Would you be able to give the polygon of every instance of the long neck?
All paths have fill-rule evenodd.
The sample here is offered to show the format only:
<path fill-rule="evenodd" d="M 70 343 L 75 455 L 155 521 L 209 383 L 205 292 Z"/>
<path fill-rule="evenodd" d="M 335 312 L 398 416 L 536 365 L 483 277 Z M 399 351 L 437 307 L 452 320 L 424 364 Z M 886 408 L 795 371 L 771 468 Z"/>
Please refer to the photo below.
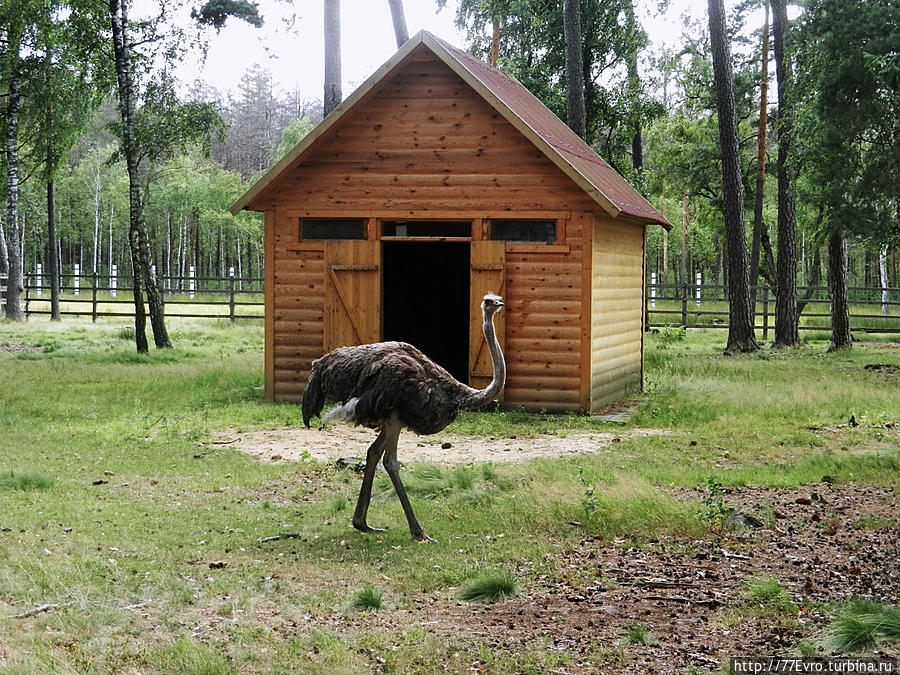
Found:
<path fill-rule="evenodd" d="M 506 368 L 504 359 L 496 333 L 492 314 L 491 318 L 484 317 L 483 329 L 493 365 L 493 379 L 485 389 L 474 390 L 466 402 L 466 407 L 472 409 L 480 407 L 495 399 L 504 387 L 506 375 Z"/>

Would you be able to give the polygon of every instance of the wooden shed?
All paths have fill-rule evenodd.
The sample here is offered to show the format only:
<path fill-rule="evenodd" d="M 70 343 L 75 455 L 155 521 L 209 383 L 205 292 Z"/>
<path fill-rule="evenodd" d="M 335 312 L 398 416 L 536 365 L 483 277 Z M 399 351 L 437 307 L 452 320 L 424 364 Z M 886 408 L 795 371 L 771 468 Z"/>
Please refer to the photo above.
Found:
<path fill-rule="evenodd" d="M 313 360 L 337 346 L 398 339 L 413 343 L 463 381 L 481 388 L 491 379 L 491 364 L 481 331 L 480 299 L 489 290 L 503 295 L 506 305 L 497 323 L 508 366 L 504 405 L 533 409 L 594 411 L 642 388 L 644 322 L 645 229 L 650 224 L 669 225 L 656 210 L 516 80 L 426 32 L 418 33 L 231 207 L 265 212 L 265 391 L 268 399 L 299 401 Z"/>

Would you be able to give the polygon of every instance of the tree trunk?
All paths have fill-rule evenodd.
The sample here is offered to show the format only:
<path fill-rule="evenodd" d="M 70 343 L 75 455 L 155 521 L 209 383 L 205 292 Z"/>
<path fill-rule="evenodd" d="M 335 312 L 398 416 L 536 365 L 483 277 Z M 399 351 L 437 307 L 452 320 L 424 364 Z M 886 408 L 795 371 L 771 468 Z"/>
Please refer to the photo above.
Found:
<path fill-rule="evenodd" d="M 763 212 L 765 177 L 768 87 L 769 34 L 768 15 L 768 4 L 765 4 L 765 16 L 762 39 L 760 102 L 758 133 L 757 168 L 754 210 L 754 222 L 749 275 L 751 286 L 755 289 L 758 283 L 759 271 L 759 262 L 762 230 L 765 226 L 763 219 Z"/>
<path fill-rule="evenodd" d="M 832 341 L 829 351 L 851 348 L 852 342 L 849 313 L 846 245 L 840 232 L 836 231 L 831 234 L 828 243 L 828 278 L 831 295 L 831 315 Z"/>
<path fill-rule="evenodd" d="M 48 232 L 47 253 L 51 290 L 51 321 L 60 321 L 60 280 L 58 250 L 58 245 L 56 233 L 56 224 L 54 182 L 51 178 L 47 183 L 47 210 Z M 52 159 L 48 156 L 48 165 Z"/>
<path fill-rule="evenodd" d="M 785 49 L 787 22 L 786 0 L 771 0 L 773 15 L 773 36 L 779 104 L 778 113 L 778 230 L 776 280 L 775 347 L 791 347 L 799 344 L 799 318 L 797 312 L 797 263 L 796 202 L 794 189 L 795 171 L 793 164 L 793 149 L 794 137 L 792 76 L 790 59 Z"/>
<path fill-rule="evenodd" d="M 24 284 L 22 268 L 19 220 L 19 210 L 18 143 L 20 96 L 19 47 L 19 36 L 13 34 L 13 30 L 7 30 L 9 70 L 7 76 L 6 133 L 7 207 L 7 253 L 8 275 L 5 313 L 7 320 L 22 321 L 26 318 L 19 304 L 21 291 Z"/>
<path fill-rule="evenodd" d="M 122 142 L 129 179 L 129 196 L 130 218 L 129 239 L 132 260 L 135 312 L 135 339 L 138 352 L 145 354 L 148 350 L 143 292 L 146 292 L 155 344 L 158 348 L 170 348 L 171 344 L 166 330 L 161 299 L 151 269 L 150 243 L 143 212 L 143 200 L 138 155 L 133 130 L 134 98 L 135 93 L 131 67 L 131 47 L 127 34 L 127 0 L 109 0 L 119 99 L 119 109 L 122 125 Z"/>
<path fill-rule="evenodd" d="M 399 48 L 408 41 L 409 37 L 405 15 L 403 4 L 403 0 L 388 0 L 391 13 L 397 47 Z"/>
<path fill-rule="evenodd" d="M 586 139 L 584 86 L 583 73 L 581 28 L 580 13 L 580 0 L 563 0 L 563 18 L 566 70 L 567 118 L 568 125 L 581 139 Z"/>
<path fill-rule="evenodd" d="M 491 60 L 491 65 L 496 68 L 498 67 L 500 46 L 500 22 L 499 17 L 496 12 L 492 14 L 492 37 Z"/>
<path fill-rule="evenodd" d="M 726 239 L 728 248 L 729 320 L 728 338 L 725 353 L 729 355 L 738 352 L 751 352 L 758 349 L 754 331 L 745 231 L 737 124 L 734 106 L 733 79 L 729 48 L 727 43 L 723 0 L 708 0 L 711 47 L 712 51 L 720 143 L 722 158 L 723 187 Z"/>
<path fill-rule="evenodd" d="M 342 99 L 341 82 L 341 38 L 340 15 L 340 0 L 324 0 L 324 47 L 325 55 L 323 115 L 327 117 L 340 103 Z"/>
<path fill-rule="evenodd" d="M 690 193 L 688 189 L 685 189 L 683 195 L 682 232 L 681 244 L 680 275 L 681 284 L 688 283 L 687 274 L 688 240 L 689 216 L 689 197 Z"/>
<path fill-rule="evenodd" d="M 642 129 L 640 117 L 636 117 L 634 124 L 634 133 L 632 137 L 632 168 L 639 173 L 643 166 L 643 148 Z M 631 49 L 627 55 L 627 72 L 628 82 L 634 96 L 640 97 L 640 84 L 638 64 L 638 49 Z M 634 14 L 634 4 L 632 0 L 626 7 L 627 16 L 626 18 L 628 35 L 633 37 L 637 30 Z"/>

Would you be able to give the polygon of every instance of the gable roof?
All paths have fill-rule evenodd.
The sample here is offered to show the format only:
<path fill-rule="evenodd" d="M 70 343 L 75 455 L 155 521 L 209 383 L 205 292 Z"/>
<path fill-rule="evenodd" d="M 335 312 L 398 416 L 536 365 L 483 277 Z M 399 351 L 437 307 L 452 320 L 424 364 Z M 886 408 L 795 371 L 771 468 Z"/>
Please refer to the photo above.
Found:
<path fill-rule="evenodd" d="M 671 224 L 620 175 L 594 152 L 586 143 L 514 78 L 423 30 L 407 41 L 394 56 L 384 64 L 355 91 L 329 114 L 322 122 L 265 174 L 239 199 L 229 209 L 234 214 L 251 205 L 253 201 L 292 167 L 300 163 L 309 150 L 351 109 L 375 89 L 380 82 L 401 65 L 418 46 L 424 46 L 459 76 L 503 117 L 525 136 L 611 216 L 626 215 L 644 222 L 660 224 L 668 229 Z"/>

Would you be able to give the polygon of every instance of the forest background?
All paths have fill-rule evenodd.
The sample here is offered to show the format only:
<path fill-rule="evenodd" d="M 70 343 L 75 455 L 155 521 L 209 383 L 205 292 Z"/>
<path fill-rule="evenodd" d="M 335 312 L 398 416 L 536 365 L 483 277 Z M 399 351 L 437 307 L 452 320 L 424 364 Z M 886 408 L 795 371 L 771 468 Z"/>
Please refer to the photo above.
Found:
<path fill-rule="evenodd" d="M 184 278 L 192 266 L 198 276 L 262 277 L 262 222 L 256 213 L 229 214 L 228 206 L 323 118 L 323 102 L 298 90 L 286 92 L 264 65 L 249 62 L 236 90 L 223 92 L 203 83 L 177 80 L 188 45 L 202 53 L 209 34 L 233 17 L 257 26 L 267 18 L 255 3 L 211 0 L 203 4 L 161 3 L 145 18 L 130 20 L 128 0 L 7 0 L 0 9 L 0 106 L 5 128 L 2 173 L 6 208 L 0 216 L 0 274 L 21 275 L 41 269 L 106 275 L 115 264 L 123 275 L 132 275 L 137 261 L 133 200 L 142 202 L 150 259 L 158 275 Z M 830 252 L 850 285 L 897 288 L 900 238 L 900 4 L 895 0 L 805 0 L 791 5 L 788 21 L 783 0 L 772 0 L 772 9 L 783 13 L 781 60 L 788 73 L 777 83 L 767 2 L 743 0 L 726 5 L 726 41 L 732 74 L 741 199 L 748 216 L 743 227 L 750 282 L 775 286 L 785 189 L 793 202 L 796 241 L 794 284 L 819 286 L 838 272 L 826 264 Z M 648 241 L 648 269 L 663 283 L 691 283 L 699 271 L 707 283 L 730 285 L 717 102 L 708 17 L 683 19 L 679 41 L 652 42 L 639 18 L 661 13 L 668 4 L 635 0 L 434 0 L 434 11 L 452 12 L 472 52 L 515 76 L 564 121 L 572 125 L 572 85 L 583 92 L 583 138 L 676 225 L 670 234 L 654 227 Z M 124 24 L 131 91 L 131 132 L 127 128 L 114 22 Z M 574 6 L 581 73 L 572 70 L 564 33 Z M 190 13 L 189 25 L 173 19 L 175 9 Z"/>

